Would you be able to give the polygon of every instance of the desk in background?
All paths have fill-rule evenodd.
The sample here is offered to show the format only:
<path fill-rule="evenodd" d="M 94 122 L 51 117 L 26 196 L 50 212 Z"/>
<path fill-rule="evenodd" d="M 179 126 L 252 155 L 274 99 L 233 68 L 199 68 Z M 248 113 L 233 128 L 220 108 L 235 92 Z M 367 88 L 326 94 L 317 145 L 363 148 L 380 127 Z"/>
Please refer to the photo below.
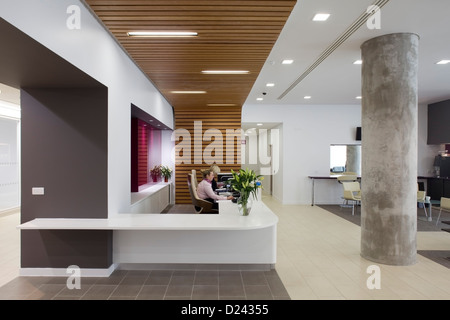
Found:
<path fill-rule="evenodd" d="M 332 175 L 328 176 L 308 176 L 308 178 L 312 180 L 312 197 L 311 206 L 314 206 L 315 202 L 315 180 L 337 180 L 337 178 L 341 175 Z M 448 182 L 450 183 L 450 178 L 439 178 L 422 176 L 418 176 L 418 180 L 425 180 L 429 181 L 430 180 L 434 180 L 438 179 L 443 181 L 444 180 L 448 180 Z M 440 200 L 440 196 L 439 198 L 435 197 L 434 199 L 432 195 L 431 199 L 438 200 Z M 427 195 L 430 195 L 428 191 L 429 187 L 428 188 L 429 184 L 427 186 Z M 450 192 L 450 184 L 446 191 Z M 358 180 L 362 179 L 358 176 Z"/>
<path fill-rule="evenodd" d="M 311 206 L 314 206 L 315 202 L 315 180 L 337 180 L 338 177 L 342 175 L 331 175 L 329 176 L 308 176 L 312 181 L 312 197 Z M 360 177 L 358 177 L 358 179 L 359 181 Z"/>

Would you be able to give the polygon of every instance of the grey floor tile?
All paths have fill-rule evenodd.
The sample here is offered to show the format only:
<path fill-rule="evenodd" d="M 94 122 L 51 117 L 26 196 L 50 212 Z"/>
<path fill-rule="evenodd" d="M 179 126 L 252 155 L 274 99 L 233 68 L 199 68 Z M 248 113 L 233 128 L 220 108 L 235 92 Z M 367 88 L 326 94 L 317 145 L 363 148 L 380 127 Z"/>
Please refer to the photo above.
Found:
<path fill-rule="evenodd" d="M 219 300 L 247 300 L 245 296 L 219 296 Z"/>
<path fill-rule="evenodd" d="M 244 296 L 245 298 L 245 293 L 243 285 L 219 285 L 219 298 L 223 296 L 232 297 Z"/>
<path fill-rule="evenodd" d="M 166 292 L 166 297 L 191 297 L 193 288 L 193 285 L 169 285 Z"/>
<path fill-rule="evenodd" d="M 55 297 L 60 297 L 58 298 L 65 297 L 81 297 L 94 285 L 90 284 L 81 284 L 79 289 L 76 288 L 70 289 L 66 286 L 59 292 L 58 293 Z"/>
<path fill-rule="evenodd" d="M 210 271 L 206 270 L 208 271 L 197 271 L 195 277 L 194 281 L 194 285 L 218 285 L 219 283 L 219 272 L 217 271 Z"/>
<path fill-rule="evenodd" d="M 136 298 L 138 300 L 163 300 L 165 296 L 167 289 L 168 285 L 144 285 L 139 293 Z"/>
<path fill-rule="evenodd" d="M 267 285 L 266 277 L 262 271 L 241 271 L 242 279 L 244 285 Z"/>
<path fill-rule="evenodd" d="M 145 282 L 145 285 L 168 285 L 170 282 L 172 275 L 173 271 L 171 270 L 152 270 Z"/>
<path fill-rule="evenodd" d="M 145 283 L 148 278 L 148 276 L 147 275 L 143 276 L 136 275 L 134 276 L 128 276 L 128 275 L 124 277 L 120 283 L 120 285 L 141 285 Z"/>
<path fill-rule="evenodd" d="M 112 292 L 116 289 L 117 285 L 103 285 L 93 284 L 81 299 L 84 300 L 106 300 L 111 296 Z"/>
<path fill-rule="evenodd" d="M 220 271 L 219 274 L 219 285 L 242 285 L 242 279 L 241 272 L 239 271 Z"/>
<path fill-rule="evenodd" d="M 195 273 L 195 271 L 174 271 L 171 278 L 169 285 L 191 285 L 191 287 L 194 283 Z"/>
<path fill-rule="evenodd" d="M 27 301 L 28 299 L 33 300 L 49 300 L 53 298 L 61 291 L 66 288 L 66 285 L 58 284 L 41 284 L 38 289 L 34 291 L 28 296 L 27 297 Z"/>
<path fill-rule="evenodd" d="M 247 285 L 244 288 L 247 300 L 273 300 L 273 296 L 268 285 Z"/>
<path fill-rule="evenodd" d="M 138 299 L 143 300 L 167 300 L 171 299 L 178 300 L 241 300 L 258 299 L 262 300 L 269 299 L 290 300 L 288 293 L 278 275 L 276 270 L 262 271 L 237 270 L 240 265 L 195 265 L 195 270 L 178 268 L 174 269 L 145 270 L 141 269 L 125 270 L 116 270 L 108 277 L 81 277 L 81 290 L 74 289 L 70 291 L 67 287 L 67 277 L 19 277 L 0 287 L 0 300 L 49 300 L 53 299 L 112 300 Z"/>
<path fill-rule="evenodd" d="M 219 296 L 219 289 L 218 285 L 194 285 L 193 288 L 192 296 L 192 300 L 218 300 Z"/>
<path fill-rule="evenodd" d="M 123 285 L 119 284 L 112 293 L 110 297 L 136 297 L 140 291 L 142 287 L 142 285 Z"/>

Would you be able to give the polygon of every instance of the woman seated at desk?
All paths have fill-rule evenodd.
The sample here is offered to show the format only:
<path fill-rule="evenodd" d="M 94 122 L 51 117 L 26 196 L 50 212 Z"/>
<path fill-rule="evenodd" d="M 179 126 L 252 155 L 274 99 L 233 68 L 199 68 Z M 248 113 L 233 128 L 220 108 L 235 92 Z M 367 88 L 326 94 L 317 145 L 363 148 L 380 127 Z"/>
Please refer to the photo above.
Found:
<path fill-rule="evenodd" d="M 218 195 L 213 191 L 212 186 L 212 179 L 214 179 L 214 173 L 211 169 L 207 169 L 207 170 L 202 171 L 203 179 L 198 185 L 197 190 L 197 194 L 199 198 L 210 202 L 213 203 L 213 207 L 214 209 L 218 209 L 218 205 L 215 200 L 232 200 L 234 196 L 227 196 L 229 197 L 221 196 Z"/>

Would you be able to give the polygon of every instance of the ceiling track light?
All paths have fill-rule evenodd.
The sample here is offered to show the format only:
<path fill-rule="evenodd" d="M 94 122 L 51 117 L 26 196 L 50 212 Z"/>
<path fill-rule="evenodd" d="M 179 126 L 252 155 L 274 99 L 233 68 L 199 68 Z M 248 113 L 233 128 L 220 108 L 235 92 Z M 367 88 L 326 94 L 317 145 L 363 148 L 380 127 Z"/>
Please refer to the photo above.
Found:
<path fill-rule="evenodd" d="M 204 74 L 247 74 L 250 72 L 247 70 L 202 70 L 204 71 L 200 71 Z"/>
<path fill-rule="evenodd" d="M 127 35 L 131 37 L 194 37 L 198 35 L 198 33 L 196 32 L 190 32 L 170 31 L 130 31 L 132 32 L 127 32 Z"/>
<path fill-rule="evenodd" d="M 207 104 L 207 106 L 212 107 L 232 107 L 237 106 L 237 104 L 227 103 L 211 103 Z"/>
<path fill-rule="evenodd" d="M 207 92 L 205 91 L 171 91 L 171 93 L 176 94 L 204 94 Z"/>

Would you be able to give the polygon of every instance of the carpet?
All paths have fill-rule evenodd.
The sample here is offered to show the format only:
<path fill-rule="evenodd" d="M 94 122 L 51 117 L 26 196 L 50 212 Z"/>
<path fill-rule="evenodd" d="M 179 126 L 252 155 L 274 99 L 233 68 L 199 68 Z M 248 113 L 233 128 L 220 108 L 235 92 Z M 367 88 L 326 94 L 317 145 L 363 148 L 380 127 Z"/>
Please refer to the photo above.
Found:
<path fill-rule="evenodd" d="M 441 223 L 442 220 L 446 221 L 450 221 L 450 213 L 442 211 L 439 221 L 436 227 L 436 220 L 439 214 L 439 209 L 433 207 L 432 217 L 434 221 L 427 221 L 423 208 L 417 208 L 417 232 L 425 231 L 430 232 L 430 231 L 439 232 L 443 228 L 448 228 L 450 225 Z M 341 207 L 340 205 L 320 205 L 318 206 L 342 218 L 359 226 L 361 225 L 361 207 L 355 207 L 355 214 L 352 216 L 352 208 Z M 442 250 L 418 250 L 417 253 L 445 267 L 450 269 L 450 251 Z"/>
<path fill-rule="evenodd" d="M 432 221 L 428 221 L 425 215 L 423 208 L 417 208 L 417 231 L 442 231 L 443 228 L 449 228 L 449 225 L 441 223 L 442 220 L 446 221 L 450 221 L 450 213 L 448 212 L 442 211 L 439 221 L 436 227 L 436 220 L 439 214 L 439 208 L 433 208 L 432 213 Z M 339 205 L 317 205 L 320 207 L 342 218 L 359 226 L 361 225 L 361 206 L 355 207 L 355 213 L 356 214 L 352 215 L 352 207 L 342 207 Z"/>

